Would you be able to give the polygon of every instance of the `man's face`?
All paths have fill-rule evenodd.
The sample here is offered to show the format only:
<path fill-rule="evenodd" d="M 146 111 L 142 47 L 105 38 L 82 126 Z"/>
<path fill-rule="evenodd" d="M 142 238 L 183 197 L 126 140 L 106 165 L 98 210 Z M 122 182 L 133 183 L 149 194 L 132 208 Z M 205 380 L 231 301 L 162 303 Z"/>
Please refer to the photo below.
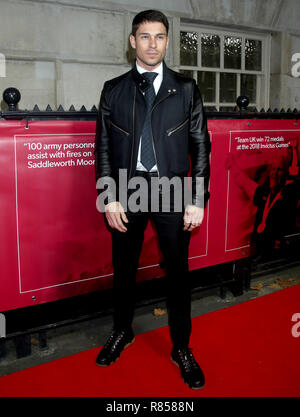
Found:
<path fill-rule="evenodd" d="M 270 174 L 270 185 L 271 189 L 275 191 L 276 190 L 284 185 L 286 178 L 286 174 L 287 174 L 286 170 L 282 166 L 277 163 L 273 163 L 271 167 Z"/>
<path fill-rule="evenodd" d="M 169 40 L 165 26 L 160 22 L 145 22 L 140 24 L 135 36 L 130 35 L 130 41 L 131 45 L 136 51 L 136 55 L 137 63 L 146 70 L 151 71 L 158 67 L 163 60 L 165 56 L 167 47 L 168 47 Z"/>

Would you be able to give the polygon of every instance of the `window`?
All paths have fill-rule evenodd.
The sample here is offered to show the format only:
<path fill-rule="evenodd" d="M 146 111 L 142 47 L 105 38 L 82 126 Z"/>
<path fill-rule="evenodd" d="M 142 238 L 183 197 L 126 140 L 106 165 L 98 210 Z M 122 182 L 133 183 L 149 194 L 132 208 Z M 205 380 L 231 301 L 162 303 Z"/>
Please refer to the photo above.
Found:
<path fill-rule="evenodd" d="M 182 26 L 180 33 L 180 72 L 195 79 L 200 89 L 205 108 L 209 110 L 216 109 L 222 111 L 235 110 L 237 97 L 244 94 L 250 99 L 249 109 L 254 108 L 269 107 L 269 35 L 263 35 L 227 32 L 219 30 L 187 26 Z"/>

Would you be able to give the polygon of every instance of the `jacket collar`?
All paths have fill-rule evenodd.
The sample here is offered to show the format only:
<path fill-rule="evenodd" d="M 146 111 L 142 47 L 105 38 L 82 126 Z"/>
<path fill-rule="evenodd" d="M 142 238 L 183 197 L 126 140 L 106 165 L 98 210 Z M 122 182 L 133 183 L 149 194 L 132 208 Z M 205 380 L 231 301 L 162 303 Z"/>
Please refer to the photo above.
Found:
<path fill-rule="evenodd" d="M 163 60 L 163 80 L 155 100 L 155 102 L 168 95 L 175 94 L 177 93 L 178 85 L 173 74 L 166 65 Z M 132 72 L 134 81 L 139 89 L 143 92 L 146 90 L 149 84 L 147 80 L 137 71 L 136 65 L 133 66 Z"/>

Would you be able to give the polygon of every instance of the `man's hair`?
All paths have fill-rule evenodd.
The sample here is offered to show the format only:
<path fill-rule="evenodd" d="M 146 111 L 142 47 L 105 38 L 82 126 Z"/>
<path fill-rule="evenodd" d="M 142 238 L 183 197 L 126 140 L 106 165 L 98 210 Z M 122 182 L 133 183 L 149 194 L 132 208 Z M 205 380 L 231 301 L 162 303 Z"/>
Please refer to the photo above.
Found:
<path fill-rule="evenodd" d="M 132 30 L 131 35 L 135 36 L 140 24 L 146 22 L 161 22 L 165 27 L 168 35 L 169 27 L 169 23 L 167 18 L 162 12 L 155 10 L 147 10 L 139 13 L 134 17 L 132 24 Z"/>

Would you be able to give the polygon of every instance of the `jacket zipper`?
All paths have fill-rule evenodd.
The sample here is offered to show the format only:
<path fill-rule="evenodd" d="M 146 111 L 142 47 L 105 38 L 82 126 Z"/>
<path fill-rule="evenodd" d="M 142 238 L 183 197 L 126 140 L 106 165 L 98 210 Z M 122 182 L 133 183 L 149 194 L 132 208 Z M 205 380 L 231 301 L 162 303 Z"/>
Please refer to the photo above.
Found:
<path fill-rule="evenodd" d="M 129 178 L 131 178 L 132 170 L 133 155 L 134 145 L 135 126 L 135 109 L 136 95 L 136 91 L 137 87 L 135 86 L 134 92 L 133 109 L 133 123 L 132 130 L 133 132 L 132 137 L 132 141 L 131 158 L 130 169 Z"/>
<path fill-rule="evenodd" d="M 152 113 L 154 109 L 157 105 L 171 95 L 169 93 L 168 95 L 164 97 L 154 105 L 151 111 L 150 116 L 151 135 L 152 140 L 152 144 L 155 158 L 156 162 L 157 169 L 158 173 L 158 178 L 160 178 L 160 175 L 158 163 L 156 152 L 154 144 L 154 141 L 152 127 Z"/>
<path fill-rule="evenodd" d="M 129 136 L 129 133 L 112 122 L 110 123 L 116 128 L 123 132 L 126 136 Z"/>
<path fill-rule="evenodd" d="M 189 118 L 185 120 L 185 121 L 175 128 L 167 131 L 167 136 L 169 136 L 176 132 L 178 130 L 182 128 L 189 120 Z"/>

